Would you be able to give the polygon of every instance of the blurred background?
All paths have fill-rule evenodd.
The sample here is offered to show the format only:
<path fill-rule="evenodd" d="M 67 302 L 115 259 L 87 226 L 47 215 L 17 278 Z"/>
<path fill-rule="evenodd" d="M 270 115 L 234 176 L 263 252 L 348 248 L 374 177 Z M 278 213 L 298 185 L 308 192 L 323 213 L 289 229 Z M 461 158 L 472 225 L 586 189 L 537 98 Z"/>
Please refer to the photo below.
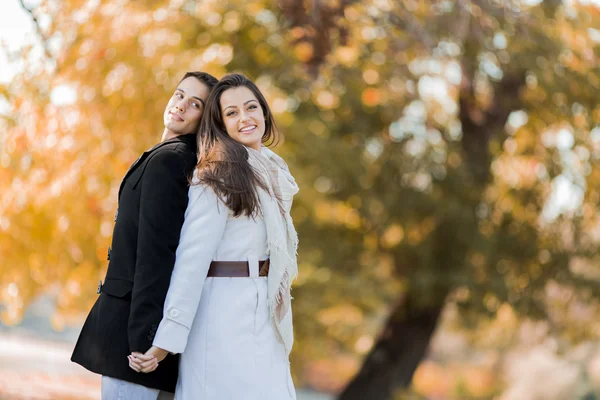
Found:
<path fill-rule="evenodd" d="M 228 72 L 244 72 L 266 93 L 285 141 L 275 150 L 287 160 L 301 187 L 292 214 L 300 236 L 300 274 L 293 289 L 296 342 L 290 361 L 301 399 L 404 399 L 591 400 L 600 398 L 600 263 L 600 167 L 600 1 L 586 0 L 238 0 L 1 0 L 0 13 L 0 399 L 99 399 L 99 378 L 67 360 L 84 318 L 95 300 L 97 281 L 104 278 L 119 184 L 131 162 L 160 139 L 164 106 L 185 71 L 202 70 L 219 77 Z"/>

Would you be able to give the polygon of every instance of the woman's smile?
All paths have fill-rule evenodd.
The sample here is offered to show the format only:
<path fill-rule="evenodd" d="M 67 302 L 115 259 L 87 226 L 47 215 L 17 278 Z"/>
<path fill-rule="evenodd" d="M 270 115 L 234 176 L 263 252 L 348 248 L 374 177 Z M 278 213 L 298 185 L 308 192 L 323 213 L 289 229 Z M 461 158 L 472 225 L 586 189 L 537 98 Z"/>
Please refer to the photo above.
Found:
<path fill-rule="evenodd" d="M 249 125 L 240 129 L 239 132 L 246 134 L 250 134 L 254 132 L 255 131 L 257 126 L 255 125 Z"/>

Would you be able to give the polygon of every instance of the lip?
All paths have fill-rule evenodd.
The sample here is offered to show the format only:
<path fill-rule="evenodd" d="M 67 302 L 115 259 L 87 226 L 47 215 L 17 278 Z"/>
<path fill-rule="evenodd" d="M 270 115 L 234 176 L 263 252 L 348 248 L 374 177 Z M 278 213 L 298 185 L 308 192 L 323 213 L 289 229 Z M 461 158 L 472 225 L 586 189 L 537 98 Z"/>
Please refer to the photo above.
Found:
<path fill-rule="evenodd" d="M 183 122 L 185 120 L 178 114 L 174 113 L 170 111 L 168 113 L 171 118 L 177 121 Z"/>
<path fill-rule="evenodd" d="M 254 132 L 257 128 L 257 126 L 255 125 L 249 125 L 240 129 L 239 132 L 245 134 L 250 134 Z M 251 129 L 248 129 L 249 128 Z"/>

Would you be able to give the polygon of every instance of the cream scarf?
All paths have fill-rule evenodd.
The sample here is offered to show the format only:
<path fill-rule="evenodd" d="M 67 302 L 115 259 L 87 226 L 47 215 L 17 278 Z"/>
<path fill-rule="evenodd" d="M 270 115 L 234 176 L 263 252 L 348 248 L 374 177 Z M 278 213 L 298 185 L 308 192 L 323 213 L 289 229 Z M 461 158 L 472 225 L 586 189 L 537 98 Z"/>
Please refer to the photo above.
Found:
<path fill-rule="evenodd" d="M 294 341 L 292 321 L 291 302 L 291 284 L 298 274 L 297 256 L 298 237 L 290 213 L 293 197 L 299 189 L 284 160 L 268 148 L 262 146 L 260 151 L 248 148 L 249 162 L 251 166 L 262 180 L 269 192 L 258 189 L 258 194 L 262 216 L 266 226 L 267 242 L 267 251 L 270 261 L 268 279 L 268 304 L 271 318 L 288 355 L 291 350 Z"/>

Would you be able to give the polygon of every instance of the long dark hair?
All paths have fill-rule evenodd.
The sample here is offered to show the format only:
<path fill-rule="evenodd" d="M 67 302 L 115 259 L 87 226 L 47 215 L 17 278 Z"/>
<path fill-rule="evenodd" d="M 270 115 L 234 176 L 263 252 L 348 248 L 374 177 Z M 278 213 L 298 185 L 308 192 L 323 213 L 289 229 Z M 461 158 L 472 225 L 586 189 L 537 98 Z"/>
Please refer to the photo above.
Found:
<path fill-rule="evenodd" d="M 241 87 L 245 87 L 252 91 L 261 106 L 265 120 L 265 130 L 261 142 L 268 145 L 276 144 L 280 135 L 275 124 L 274 118 L 265 98 L 256 85 L 242 74 L 227 74 L 213 88 L 208 98 L 199 129 L 198 140 L 198 162 L 197 166 L 199 182 L 210 186 L 224 203 L 232 210 L 234 216 L 245 215 L 251 217 L 258 215 L 260 208 L 257 189 L 261 188 L 265 189 L 265 184 L 248 163 L 248 152 L 245 146 L 231 138 L 227 133 L 221 113 L 220 100 L 223 93 L 229 89 Z"/>

